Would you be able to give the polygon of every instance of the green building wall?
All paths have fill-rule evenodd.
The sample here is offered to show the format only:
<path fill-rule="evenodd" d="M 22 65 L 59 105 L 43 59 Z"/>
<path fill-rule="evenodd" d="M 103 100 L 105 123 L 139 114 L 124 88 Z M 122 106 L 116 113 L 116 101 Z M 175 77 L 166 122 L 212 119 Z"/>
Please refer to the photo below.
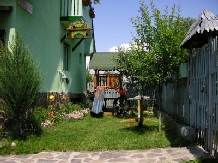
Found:
<path fill-rule="evenodd" d="M 61 1 L 59 0 L 38 0 L 27 0 L 32 5 L 33 9 L 33 13 L 31 14 L 29 13 L 19 5 L 17 0 L 1 0 L 0 5 L 14 6 L 12 13 L 0 14 L 0 29 L 6 29 L 7 33 L 6 41 L 9 41 L 11 36 L 14 34 L 15 30 L 19 29 L 24 39 L 24 44 L 29 46 L 32 52 L 33 58 L 38 61 L 41 72 L 44 79 L 44 83 L 41 92 L 69 92 L 75 94 L 80 94 L 85 93 L 86 89 L 86 54 L 90 55 L 93 50 L 93 41 L 85 40 L 72 52 L 72 49 L 76 44 L 78 40 L 65 40 L 62 42 L 59 40 L 65 35 L 65 31 L 63 26 L 60 20 L 60 15 Z M 69 80 L 68 84 L 62 81 L 60 71 L 63 67 L 64 57 L 64 44 L 68 44 L 68 71 L 64 71 Z M 91 19 L 89 16 L 87 7 L 83 7 L 83 16 L 88 23 L 92 23 Z"/>

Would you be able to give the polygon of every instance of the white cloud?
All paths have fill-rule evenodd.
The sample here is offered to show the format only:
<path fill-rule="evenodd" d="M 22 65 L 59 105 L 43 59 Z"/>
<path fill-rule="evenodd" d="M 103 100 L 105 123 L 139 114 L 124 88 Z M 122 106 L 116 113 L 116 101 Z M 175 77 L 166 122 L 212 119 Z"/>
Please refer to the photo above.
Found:
<path fill-rule="evenodd" d="M 120 48 L 124 50 L 130 50 L 130 44 L 126 43 L 124 43 L 119 46 L 114 46 L 109 49 L 109 52 L 118 52 L 118 48 Z M 148 51 L 148 44 L 146 43 L 144 43 L 144 48 L 143 46 L 144 51 Z M 137 48 L 137 45 L 135 44 L 133 44 L 133 47 Z"/>
<path fill-rule="evenodd" d="M 130 45 L 131 44 L 125 43 L 123 44 L 122 44 L 119 46 L 114 46 L 112 47 L 107 51 L 112 52 L 118 52 L 118 48 L 127 49 L 129 49 Z"/>
<path fill-rule="evenodd" d="M 112 52 L 118 52 L 118 47 L 114 46 L 112 47 L 107 51 Z"/>
<path fill-rule="evenodd" d="M 119 47 L 123 49 L 129 50 L 130 48 L 130 44 L 124 43 L 123 45 L 122 43 Z"/>

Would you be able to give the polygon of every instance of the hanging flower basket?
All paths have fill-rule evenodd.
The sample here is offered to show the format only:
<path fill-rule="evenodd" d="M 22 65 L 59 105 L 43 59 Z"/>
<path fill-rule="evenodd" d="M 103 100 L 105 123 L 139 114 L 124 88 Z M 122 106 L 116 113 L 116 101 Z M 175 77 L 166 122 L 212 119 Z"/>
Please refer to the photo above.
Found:
<path fill-rule="evenodd" d="M 95 16 L 94 9 L 90 9 L 89 12 L 89 14 L 91 18 L 95 18 Z"/>
<path fill-rule="evenodd" d="M 82 0 L 83 5 L 85 6 L 89 6 L 91 4 L 91 0 Z"/>

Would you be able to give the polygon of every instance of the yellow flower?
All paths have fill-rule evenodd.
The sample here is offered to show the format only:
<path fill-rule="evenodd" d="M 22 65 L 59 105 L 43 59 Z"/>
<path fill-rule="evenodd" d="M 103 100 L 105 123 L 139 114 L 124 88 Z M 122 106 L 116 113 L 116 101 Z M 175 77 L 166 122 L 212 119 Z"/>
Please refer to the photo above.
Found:
<path fill-rule="evenodd" d="M 50 100 L 54 100 L 55 96 L 54 95 L 50 95 L 49 98 Z"/>

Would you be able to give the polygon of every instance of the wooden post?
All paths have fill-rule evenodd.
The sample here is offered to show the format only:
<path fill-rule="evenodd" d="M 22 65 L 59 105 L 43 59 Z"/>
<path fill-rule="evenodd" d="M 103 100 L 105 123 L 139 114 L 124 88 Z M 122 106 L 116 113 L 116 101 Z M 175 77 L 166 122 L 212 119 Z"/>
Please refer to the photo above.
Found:
<path fill-rule="evenodd" d="M 140 122 L 140 109 L 141 111 L 140 104 L 140 99 L 137 100 L 138 113 L 138 122 Z"/>
<path fill-rule="evenodd" d="M 98 70 L 95 70 L 94 79 L 94 89 L 98 88 L 96 87 L 99 86 L 99 74 Z"/>
<path fill-rule="evenodd" d="M 97 85 L 96 84 L 96 78 L 97 78 L 96 74 L 97 76 L 96 71 L 95 69 L 94 80 L 94 88 L 95 90 Z"/>
<path fill-rule="evenodd" d="M 143 105 L 142 104 L 143 100 L 143 96 L 141 96 L 140 99 L 137 100 L 138 104 L 138 126 L 142 126 L 143 124 Z"/>
<path fill-rule="evenodd" d="M 107 83 L 107 88 L 109 88 L 110 90 L 111 86 L 111 80 L 110 82 L 111 78 L 110 80 L 110 74 L 107 74 L 107 81 L 106 79 Z"/>
<path fill-rule="evenodd" d="M 159 93 L 159 133 L 161 131 L 162 125 L 162 120 L 161 107 L 161 99 L 162 95 L 161 86 L 159 82 L 159 91 L 158 89 Z"/>

